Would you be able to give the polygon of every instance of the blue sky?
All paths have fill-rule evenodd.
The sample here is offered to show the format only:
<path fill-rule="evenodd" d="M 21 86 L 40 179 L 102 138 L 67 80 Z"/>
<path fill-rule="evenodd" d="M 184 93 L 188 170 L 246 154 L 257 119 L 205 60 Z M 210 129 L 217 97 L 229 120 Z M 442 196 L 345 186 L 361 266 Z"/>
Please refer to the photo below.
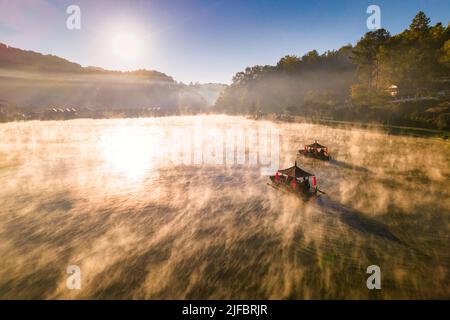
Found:
<path fill-rule="evenodd" d="M 86 66 L 90 65 L 119 70 L 152 69 L 167 73 L 179 81 L 219 82 L 230 83 L 232 75 L 248 66 L 259 64 L 274 64 L 285 54 L 301 55 L 315 48 L 321 53 L 327 50 L 336 49 L 348 43 L 354 44 L 366 31 L 367 7 L 373 3 L 381 7 L 381 25 L 394 34 L 406 29 L 416 13 L 421 9 L 431 18 L 433 24 L 440 21 L 447 25 L 450 19 L 450 0 L 438 0 L 369 1 L 361 0 L 276 0 L 170 0 L 158 1 L 130 0 L 126 1 L 100 0 L 93 1 L 77 0 L 0 0 L 0 41 L 16 47 L 60 56 Z M 66 25 L 66 8 L 73 3 L 81 8 L 81 30 L 67 30 Z M 112 47 L 117 45 L 117 34 L 132 35 L 132 45 L 138 43 L 132 58 L 126 50 L 116 55 Z"/>

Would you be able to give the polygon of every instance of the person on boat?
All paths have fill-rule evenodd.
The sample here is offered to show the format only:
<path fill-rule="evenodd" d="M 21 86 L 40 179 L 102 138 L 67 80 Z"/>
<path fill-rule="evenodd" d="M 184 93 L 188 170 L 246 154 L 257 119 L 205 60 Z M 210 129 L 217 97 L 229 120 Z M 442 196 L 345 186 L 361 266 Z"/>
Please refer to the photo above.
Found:
<path fill-rule="evenodd" d="M 309 191 L 311 187 L 308 177 L 307 179 L 306 177 L 305 182 L 306 190 Z"/>
<path fill-rule="evenodd" d="M 302 183 L 302 190 L 305 194 L 308 190 L 307 183 L 307 181 L 305 178 Z"/>
<path fill-rule="evenodd" d="M 294 178 L 292 181 L 292 188 L 293 190 L 297 190 L 297 180 Z"/>

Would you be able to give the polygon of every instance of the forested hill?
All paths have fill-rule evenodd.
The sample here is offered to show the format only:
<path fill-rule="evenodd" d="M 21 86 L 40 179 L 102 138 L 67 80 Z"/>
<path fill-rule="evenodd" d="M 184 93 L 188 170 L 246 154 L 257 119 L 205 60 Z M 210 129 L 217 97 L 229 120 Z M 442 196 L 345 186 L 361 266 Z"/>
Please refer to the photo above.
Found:
<path fill-rule="evenodd" d="M 157 114 L 188 114 L 208 111 L 224 88 L 222 84 L 184 84 L 161 72 L 149 70 L 140 70 L 125 72 L 107 70 L 97 67 L 85 67 L 53 55 L 45 55 L 38 53 L 10 47 L 4 44 L 0 44 L 0 122 L 27 119 L 64 119 L 80 117 L 108 117 L 147 116 Z"/>
<path fill-rule="evenodd" d="M 337 50 L 320 54 L 314 50 L 303 56 L 289 55 L 281 58 L 275 66 L 259 66 L 249 67 L 235 75 L 232 83 L 217 101 L 216 108 L 219 112 L 238 113 L 273 113 L 332 118 L 339 120 L 385 122 L 433 128 L 437 127 L 450 129 L 450 25 L 444 26 L 441 22 L 431 27 L 430 20 L 423 12 L 418 12 L 408 28 L 393 37 L 386 29 L 380 29 L 366 33 L 354 46 L 349 44 Z"/>
<path fill-rule="evenodd" d="M 173 82 L 173 79 L 165 74 L 157 71 L 149 70 L 140 70 L 128 72 L 112 71 L 96 67 L 83 67 L 80 65 L 54 55 L 45 55 L 33 51 L 29 51 L 11 47 L 0 42 L 0 69 L 31 72 L 54 73 L 62 73 L 107 75 L 128 76 L 143 77 L 150 79 Z"/>
<path fill-rule="evenodd" d="M 342 102 L 347 98 L 349 85 L 355 81 L 355 65 L 349 60 L 353 49 L 350 45 L 335 51 L 329 51 L 320 56 L 317 51 L 312 51 L 302 57 L 291 55 L 283 57 L 275 66 L 257 66 L 246 68 L 245 72 L 239 72 L 234 76 L 232 84 L 224 93 L 217 102 L 217 107 L 234 112 L 242 113 L 253 112 L 257 109 L 267 112 L 285 112 L 295 113 L 301 111 L 300 107 L 306 104 L 324 102 L 328 100 Z"/>

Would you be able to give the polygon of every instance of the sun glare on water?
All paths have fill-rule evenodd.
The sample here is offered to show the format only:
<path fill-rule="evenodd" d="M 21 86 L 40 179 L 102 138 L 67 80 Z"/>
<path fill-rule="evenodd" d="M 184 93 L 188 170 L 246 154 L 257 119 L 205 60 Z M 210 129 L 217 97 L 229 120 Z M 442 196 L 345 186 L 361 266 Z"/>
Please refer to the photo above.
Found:
<path fill-rule="evenodd" d="M 151 167 L 159 144 L 157 140 L 145 134 L 139 130 L 128 128 L 120 128 L 103 136 L 101 140 L 101 151 L 106 162 L 111 165 L 114 171 L 131 179 L 137 179 L 142 178 Z"/>

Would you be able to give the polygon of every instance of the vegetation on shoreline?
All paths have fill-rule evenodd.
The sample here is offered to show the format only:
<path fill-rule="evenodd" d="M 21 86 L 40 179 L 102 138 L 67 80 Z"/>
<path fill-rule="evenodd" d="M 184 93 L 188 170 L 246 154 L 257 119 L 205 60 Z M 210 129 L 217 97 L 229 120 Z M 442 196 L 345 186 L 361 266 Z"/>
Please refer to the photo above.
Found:
<path fill-rule="evenodd" d="M 384 29 L 367 32 L 354 46 L 348 44 L 337 50 L 319 54 L 315 49 L 302 57 L 291 55 L 281 58 L 275 66 L 252 66 L 236 74 L 230 86 L 218 84 L 183 84 L 160 72 L 143 70 L 128 72 L 116 72 L 93 67 L 84 67 L 58 57 L 13 48 L 0 44 L 0 122 L 23 120 L 61 120 L 79 118 L 109 118 L 142 117 L 179 114 L 220 113 L 261 116 L 270 114 L 296 116 L 312 119 L 383 124 L 390 126 L 397 126 L 444 130 L 450 130 L 450 25 L 444 27 L 441 22 L 431 27 L 430 20 L 423 12 L 419 12 L 413 20 L 409 28 L 394 36 Z"/>
<path fill-rule="evenodd" d="M 257 66 L 249 67 L 235 75 L 232 83 L 219 98 L 214 109 L 218 111 L 233 114 L 263 114 L 272 113 L 324 118 L 346 121 L 375 122 L 396 125 L 446 130 L 450 129 L 450 25 L 444 27 L 441 22 L 431 27 L 430 20 L 423 12 L 419 12 L 413 20 L 409 28 L 394 36 L 384 29 L 367 32 L 355 46 L 347 45 L 335 51 L 327 51 L 321 55 L 314 50 L 301 57 L 290 55 L 281 58 L 275 66 Z"/>
<path fill-rule="evenodd" d="M 437 137 L 446 140 L 450 139 L 450 131 L 445 130 L 433 129 L 417 127 L 412 127 L 393 125 L 384 124 L 380 123 L 369 122 L 351 121 L 337 120 L 316 118 L 308 118 L 297 116 L 293 117 L 291 121 L 324 125 L 333 127 L 344 128 L 352 127 L 372 129 L 378 129 L 383 131 L 389 134 L 400 135 L 416 136 L 425 137 Z M 267 118 L 272 118 L 268 116 Z"/>

